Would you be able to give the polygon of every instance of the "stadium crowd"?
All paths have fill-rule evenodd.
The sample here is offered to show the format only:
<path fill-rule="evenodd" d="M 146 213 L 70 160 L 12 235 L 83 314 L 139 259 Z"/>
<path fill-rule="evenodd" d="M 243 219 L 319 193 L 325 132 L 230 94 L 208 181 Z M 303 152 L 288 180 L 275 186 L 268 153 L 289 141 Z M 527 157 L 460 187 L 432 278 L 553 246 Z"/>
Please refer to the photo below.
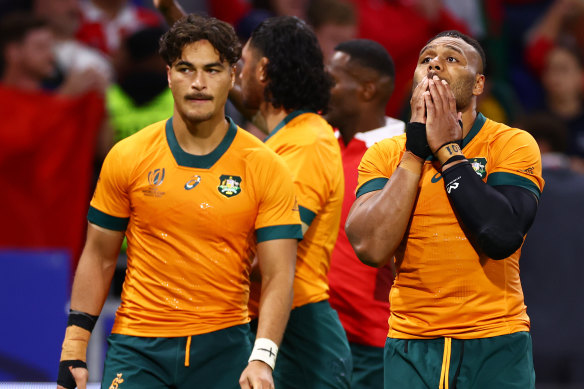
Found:
<path fill-rule="evenodd" d="M 121 302 L 104 374 L 104 385 L 116 383 L 116 369 L 126 369 L 127 348 L 155 349 L 149 358 L 167 358 L 177 346 L 163 341 L 177 337 L 185 366 L 201 364 L 191 349 L 222 347 L 226 352 L 244 355 L 241 360 L 213 359 L 202 375 L 232 363 L 239 371 L 221 377 L 246 387 L 384 388 L 396 375 L 418 388 L 404 365 L 395 362 L 398 355 L 419 352 L 418 338 L 440 339 L 437 376 L 442 388 L 459 379 L 460 387 L 487 387 L 462 358 L 480 358 L 471 342 L 456 341 L 503 338 L 487 315 L 478 317 L 489 330 L 473 328 L 480 336 L 455 331 L 451 338 L 415 311 L 419 332 L 409 330 L 407 284 L 432 263 L 410 268 L 417 228 L 435 233 L 422 217 L 440 206 L 415 195 L 419 185 L 442 178 L 423 169 L 438 164 L 445 182 L 468 161 L 478 175 L 485 166 L 465 148 L 482 124 L 496 129 L 499 122 L 526 131 L 534 141 L 517 144 L 517 137 L 489 150 L 489 159 L 509 152 L 511 162 L 495 175 L 521 168 L 521 193 L 491 188 L 514 186 L 509 181 L 489 182 L 488 197 L 475 197 L 499 209 L 509 205 L 509 213 L 488 212 L 477 223 L 461 200 L 442 187 L 444 206 L 461 220 L 463 233 L 478 239 L 473 248 L 491 283 L 484 288 L 498 296 L 498 270 L 517 282 L 504 300 L 517 321 L 511 334 L 529 332 L 535 382 L 529 374 L 514 387 L 567 388 L 584 387 L 584 316 L 583 301 L 584 218 L 584 0 L 0 0 L 0 113 L 5 120 L 0 133 L 0 178 L 5 184 L 1 197 L 6 221 L 0 229 L 0 251 L 66 249 L 70 259 L 71 305 L 60 368 L 58 355 L 48 376 L 64 387 L 103 378 L 78 373 L 91 363 L 84 353 L 106 299 Z M 217 285 L 197 278 L 206 290 L 203 312 L 184 317 L 179 308 L 201 310 L 190 295 L 172 304 L 179 313 L 160 319 L 158 308 L 164 301 L 164 271 L 146 267 L 155 276 L 144 276 L 142 260 L 160 248 L 141 239 L 156 234 L 167 224 L 189 216 L 181 198 L 168 203 L 164 218 L 142 203 L 136 205 L 123 179 L 148 170 L 149 197 L 165 196 L 157 188 L 166 177 L 150 162 L 163 163 L 162 151 L 145 151 L 158 142 L 153 127 L 166 134 L 179 171 L 189 169 L 188 191 L 209 178 L 193 169 L 210 169 L 225 153 L 237 175 L 222 177 L 218 189 L 225 198 L 244 198 L 259 212 L 255 217 L 219 202 L 206 207 L 222 209 L 222 214 L 205 211 L 204 228 L 176 223 L 175 235 L 195 232 L 204 238 L 178 240 L 163 249 L 166 256 L 231 255 L 246 263 L 220 275 L 229 288 L 208 292 Z M 460 103 L 456 80 L 449 79 L 452 89 L 432 77 L 445 66 L 423 62 L 423 52 L 439 53 L 444 48 L 462 53 L 477 76 L 467 103 Z M 207 74 L 221 74 L 212 91 L 188 97 L 214 103 L 213 113 L 201 120 L 182 99 L 184 74 L 200 68 Z M 499 215 L 505 222 L 505 238 L 519 232 L 518 245 L 492 248 L 480 227 Z M 227 328 L 230 339 L 243 339 L 248 330 L 247 297 L 251 277 L 250 307 L 253 335 L 238 349 L 220 337 Z M 391 182 L 402 183 L 399 215 L 378 199 L 391 194 Z M 277 272 L 277 252 L 296 253 L 296 272 Z M 38 380 L 21 369 L 0 367 L 0 381 Z M 280 189 L 255 180 L 253 197 L 244 173 L 246 162 Z M 186 263 L 173 267 L 170 288 L 182 289 L 181 274 L 192 276 Z M 375 231 L 390 234 L 398 230 L 395 246 L 377 249 Z M 423 123 L 423 149 L 415 145 L 413 122 Z M 242 162 L 231 156 L 252 149 L 261 150 Z M 187 29 L 189 24 L 209 26 L 217 35 Z M 449 117 L 450 138 L 434 124 Z M 211 243 L 222 239 L 222 232 L 234 237 L 225 248 Z M 365 222 L 375 213 L 381 219 L 369 233 Z M 390 292 L 401 310 L 390 319 Z M 131 343 L 137 338 L 150 336 L 160 344 Z M 439 372 L 447 348 L 453 364 Z M 420 357 L 434 362 L 434 343 Z M 226 142 L 239 131 L 245 131 L 245 141 Z M 89 259 L 108 256 L 103 270 Z M 102 286 L 94 288 L 95 272 L 103 272 Z M 398 148 L 380 141 L 401 136 Z M 446 320 L 453 308 L 435 303 L 448 312 L 434 320 Z M 233 316 L 230 320 L 211 315 L 218 310 Z M 204 379 L 193 375 L 181 383 L 187 385 Z M 452 255 L 447 247 L 437 246 L 441 257 Z M 209 266 L 201 272 L 221 272 L 227 268 Z M 226 23 L 199 16 L 183 19 L 184 14 L 208 15 Z M 488 263 L 511 263 L 512 271 Z M 156 321 L 167 320 L 170 327 L 161 330 Z M 446 293 L 442 282 L 432 293 Z M 196 62 L 208 56 L 213 66 Z M 181 385 L 164 377 L 165 386 Z M 483 307 L 500 301 L 483 299 Z M 439 150 L 450 146 L 448 159 Z M 291 193 L 296 193 L 296 204 L 291 208 Z M 173 321 L 185 331 L 172 331 Z M 406 344 L 386 341 L 393 336 Z M 0 348 L 0 359 L 11 352 Z"/>

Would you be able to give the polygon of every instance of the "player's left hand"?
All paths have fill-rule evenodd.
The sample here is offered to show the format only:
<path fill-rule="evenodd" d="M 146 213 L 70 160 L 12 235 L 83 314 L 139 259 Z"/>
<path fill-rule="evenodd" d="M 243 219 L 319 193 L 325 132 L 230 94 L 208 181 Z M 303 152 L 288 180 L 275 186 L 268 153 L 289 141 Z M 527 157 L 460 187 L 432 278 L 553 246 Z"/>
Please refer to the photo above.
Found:
<path fill-rule="evenodd" d="M 239 382 L 242 389 L 274 389 L 274 385 L 271 367 L 261 361 L 251 361 L 241 375 Z"/>
<path fill-rule="evenodd" d="M 426 131 L 428 144 L 433 154 L 446 143 L 456 142 L 462 140 L 462 129 L 459 122 L 462 118 L 462 113 L 456 111 L 456 101 L 453 93 L 450 87 L 446 81 L 434 76 L 429 82 L 429 94 L 424 94 L 427 113 L 426 124 Z"/>

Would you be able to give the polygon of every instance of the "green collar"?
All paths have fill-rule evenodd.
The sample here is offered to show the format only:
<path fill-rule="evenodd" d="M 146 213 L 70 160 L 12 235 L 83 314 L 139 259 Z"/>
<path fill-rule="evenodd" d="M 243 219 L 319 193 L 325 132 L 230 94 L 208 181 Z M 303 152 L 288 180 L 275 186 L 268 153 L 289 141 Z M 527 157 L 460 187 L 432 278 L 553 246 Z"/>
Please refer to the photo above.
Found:
<path fill-rule="evenodd" d="M 177 163 L 181 166 L 193 168 L 210 169 L 221 157 L 227 150 L 232 143 L 237 132 L 237 128 L 232 119 L 226 116 L 229 123 L 229 127 L 225 136 L 218 146 L 209 154 L 200 156 L 187 153 L 179 145 L 173 130 L 173 117 L 169 118 L 166 123 L 166 136 L 169 147 Z"/>
<path fill-rule="evenodd" d="M 469 132 L 465 137 L 463 140 L 461 149 L 465 149 L 464 148 L 478 133 L 486 122 L 486 118 L 482 113 L 478 112 L 472 127 L 471 128 Z M 431 155 L 425 160 L 435 160 L 435 156 Z"/>
<path fill-rule="evenodd" d="M 295 118 L 305 113 L 308 113 L 312 111 L 306 110 L 295 110 L 286 116 L 263 141 L 265 142 L 270 138 L 272 137 L 286 125 Z"/>

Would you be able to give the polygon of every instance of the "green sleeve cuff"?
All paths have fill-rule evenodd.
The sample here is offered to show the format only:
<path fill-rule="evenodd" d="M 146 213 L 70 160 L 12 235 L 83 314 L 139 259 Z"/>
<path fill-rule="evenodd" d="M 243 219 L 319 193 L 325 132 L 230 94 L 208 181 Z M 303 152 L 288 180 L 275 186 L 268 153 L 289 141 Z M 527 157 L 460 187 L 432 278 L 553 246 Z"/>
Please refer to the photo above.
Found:
<path fill-rule="evenodd" d="M 270 240 L 283 239 L 296 239 L 300 240 L 303 238 L 301 225 L 297 224 L 291 225 L 284 225 L 272 226 L 260 228 L 256 230 L 257 238 L 257 243 L 258 243 Z"/>
<path fill-rule="evenodd" d="M 110 230 L 121 231 L 125 231 L 129 222 L 129 218 L 121 218 L 112 216 L 100 211 L 95 208 L 90 206 L 88 213 L 88 221 L 91 223 Z"/>
<path fill-rule="evenodd" d="M 364 194 L 374 191 L 380 190 L 384 187 L 388 180 L 388 178 L 379 177 L 366 182 L 360 187 L 358 189 L 356 194 L 356 198 L 358 198 Z"/>
<path fill-rule="evenodd" d="M 316 216 L 316 214 L 310 210 L 301 206 L 299 206 L 299 212 L 301 221 L 307 225 L 309 227 Z"/>
<path fill-rule="evenodd" d="M 494 186 L 510 185 L 524 188 L 532 192 L 539 199 L 541 192 L 538 186 L 528 179 L 524 177 L 510 173 L 502 172 L 496 172 L 489 175 L 487 179 L 487 184 Z"/>

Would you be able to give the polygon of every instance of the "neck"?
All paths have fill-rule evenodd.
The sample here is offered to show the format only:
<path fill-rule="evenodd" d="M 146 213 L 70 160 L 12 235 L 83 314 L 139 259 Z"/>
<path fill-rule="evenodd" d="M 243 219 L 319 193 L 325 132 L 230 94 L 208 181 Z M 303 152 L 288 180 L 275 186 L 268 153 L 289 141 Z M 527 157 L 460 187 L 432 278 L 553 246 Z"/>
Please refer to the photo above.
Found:
<path fill-rule="evenodd" d="M 463 124 L 462 133 L 462 139 L 464 139 L 470 131 L 473 126 L 477 116 L 476 103 L 476 97 L 463 112 L 462 110 L 462 120 Z"/>
<path fill-rule="evenodd" d="M 212 152 L 220 144 L 228 130 L 229 124 L 223 115 L 218 115 L 208 120 L 200 122 L 192 122 L 186 121 L 176 109 L 175 107 L 173 119 L 173 129 L 179 145 L 187 153 L 195 155 L 206 155 Z"/>
<path fill-rule="evenodd" d="M 582 109 L 582 104 L 580 99 L 567 97 L 568 98 L 552 99 L 548 99 L 548 105 L 552 112 L 562 117 L 567 118 L 573 117 L 580 113 Z"/>
<path fill-rule="evenodd" d="M 3 77 L 1 81 L 4 85 L 17 89 L 28 91 L 37 91 L 42 89 L 41 82 L 40 80 L 32 77 L 20 71 L 16 68 L 12 67 L 5 70 Z"/>
<path fill-rule="evenodd" d="M 367 107 L 364 107 L 359 110 L 359 114 L 353 117 L 347 118 L 344 121 L 343 128 L 339 129 L 345 145 L 346 145 L 354 138 L 355 134 L 367 132 L 376 129 L 380 128 L 386 125 L 385 112 L 384 108 L 367 109 Z"/>
<path fill-rule="evenodd" d="M 271 134 L 276 127 L 286 116 L 292 112 L 292 110 L 286 110 L 282 107 L 276 108 L 271 104 L 263 101 L 260 107 L 260 111 L 266 122 L 268 133 Z"/>

